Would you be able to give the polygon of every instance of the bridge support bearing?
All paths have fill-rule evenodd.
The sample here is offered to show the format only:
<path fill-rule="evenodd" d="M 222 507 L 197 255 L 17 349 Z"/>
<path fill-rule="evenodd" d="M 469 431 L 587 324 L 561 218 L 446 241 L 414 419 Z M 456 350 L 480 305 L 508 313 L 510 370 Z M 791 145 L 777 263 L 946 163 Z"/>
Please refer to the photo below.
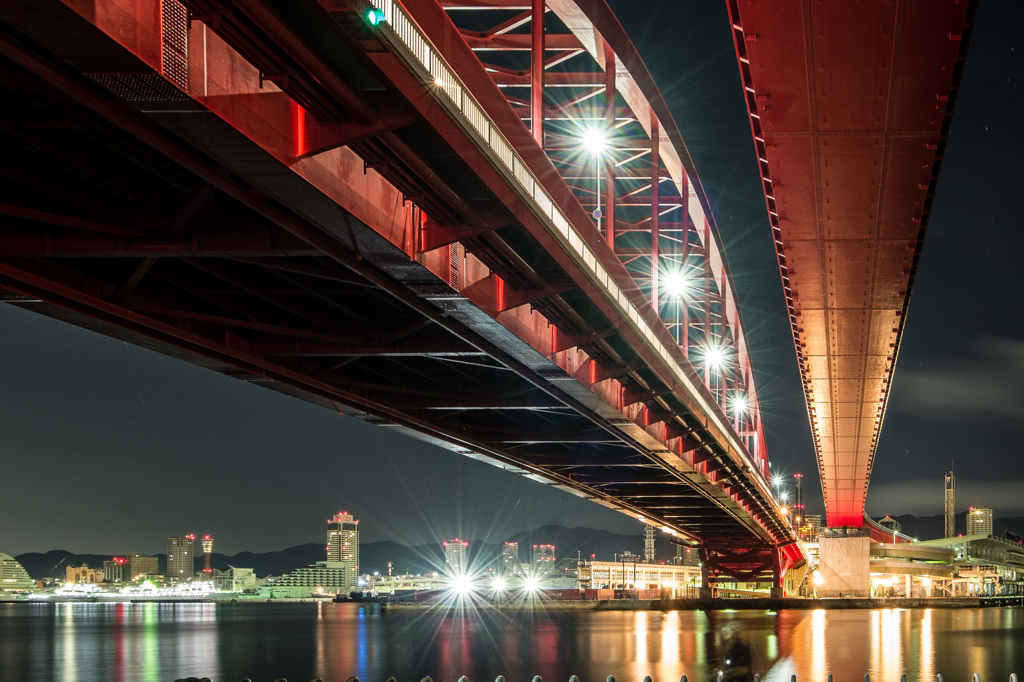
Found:
<path fill-rule="evenodd" d="M 819 572 L 823 580 L 818 590 L 819 597 L 870 597 L 870 537 L 866 535 L 862 536 L 829 537 L 823 534 L 819 539 Z"/>

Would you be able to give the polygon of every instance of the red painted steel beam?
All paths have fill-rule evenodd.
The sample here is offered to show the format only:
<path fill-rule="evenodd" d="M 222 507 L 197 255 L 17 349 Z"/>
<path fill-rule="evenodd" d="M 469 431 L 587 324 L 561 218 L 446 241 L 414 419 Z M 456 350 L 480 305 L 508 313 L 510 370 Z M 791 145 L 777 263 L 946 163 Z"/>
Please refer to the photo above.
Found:
<path fill-rule="evenodd" d="M 326 258 L 340 263 L 367 277 L 369 286 L 376 286 L 420 313 L 440 324 L 444 317 L 431 317 L 437 311 L 412 298 L 410 292 L 403 293 L 386 277 L 380 277 L 363 260 L 356 242 L 354 254 L 339 246 L 339 235 L 345 232 L 343 225 L 336 228 L 328 229 L 321 226 L 313 226 L 305 225 L 286 210 L 282 212 L 276 202 L 282 202 L 286 206 L 291 198 L 285 193 L 268 202 L 257 193 L 250 192 L 233 182 L 225 182 L 226 178 L 220 177 L 221 169 L 211 169 L 203 160 L 183 158 L 175 145 L 152 135 L 154 130 L 146 125 L 139 126 L 139 117 L 134 115 L 135 111 L 119 111 L 114 106 L 111 120 L 117 121 L 126 130 L 158 148 L 171 159 L 196 173 L 228 196 L 255 209 L 256 213 L 282 227 L 300 240 L 323 254 L 321 260 Z M 269 97 L 252 98 L 249 103 L 259 100 L 257 107 L 264 106 L 265 117 L 257 122 L 266 125 L 262 128 L 246 127 L 253 119 L 232 116 L 247 104 L 243 99 L 232 94 L 220 98 L 210 97 L 208 101 L 211 107 L 220 105 L 218 112 L 221 116 L 228 112 L 227 118 L 244 130 L 250 138 L 266 145 L 265 150 L 284 163 L 295 163 L 295 172 L 308 179 L 328 196 L 336 199 L 340 193 L 335 186 L 324 186 L 315 184 L 319 179 L 315 173 L 323 171 L 315 166 L 316 158 L 311 158 L 295 161 L 295 157 L 304 156 L 303 151 L 309 151 L 300 144 L 291 145 L 287 143 L 302 139 L 300 134 L 289 138 L 289 125 L 308 125 L 311 121 L 301 114 L 293 119 L 288 117 L 289 112 L 294 112 L 298 109 L 280 93 L 271 92 Z M 353 401 L 353 404 L 361 404 L 359 395 L 351 394 L 324 386 L 315 375 L 309 375 L 311 365 L 298 361 L 302 351 L 296 345 L 293 359 L 295 363 L 276 367 L 261 362 L 252 356 L 253 344 L 259 342 L 260 337 L 251 335 L 247 337 L 236 332 L 225 334 L 228 340 L 221 345 L 202 346 L 211 343 L 209 338 L 192 335 L 187 332 L 181 332 L 180 336 L 175 337 L 183 346 L 195 350 L 204 348 L 214 357 L 229 357 L 239 364 L 272 374 L 287 382 L 304 385 L 302 377 L 310 378 L 309 387 L 315 384 L 320 387 L 313 390 L 319 395 L 333 395 L 344 402 Z M 480 158 L 472 158 L 478 153 L 467 147 L 464 140 L 460 141 L 457 133 L 451 123 L 438 116 L 436 111 L 430 112 L 432 106 L 436 108 L 436 100 L 422 101 L 425 95 L 429 96 L 429 89 L 420 84 L 415 88 L 399 88 L 403 93 L 420 100 L 416 105 L 425 107 L 419 114 L 434 126 L 437 139 L 449 143 L 461 154 L 467 165 L 478 164 L 474 169 L 494 183 L 489 186 L 509 204 L 509 209 L 518 214 L 523 212 L 518 198 L 511 195 L 500 181 L 493 180 L 493 168 L 489 171 L 478 163 Z M 182 265 L 186 265 L 204 273 L 210 277 L 219 279 L 229 292 L 237 291 L 255 299 L 257 304 L 275 308 L 279 312 L 283 309 L 282 302 L 273 291 L 260 290 L 252 279 L 250 270 L 240 272 L 224 264 L 211 265 L 184 258 L 184 253 L 178 252 L 178 262 Z M 506 277 L 515 274 L 520 276 L 523 280 L 515 293 L 522 299 L 530 299 L 534 296 L 554 297 L 552 294 L 530 289 L 530 278 L 533 277 L 542 283 L 535 273 L 530 273 L 530 263 L 525 261 L 521 255 L 502 245 L 501 240 L 485 233 L 475 233 L 473 239 L 474 247 L 480 249 L 481 257 L 499 255 L 505 262 L 497 266 L 501 268 L 508 266 L 511 270 L 501 272 L 495 283 L 506 281 Z M 51 286 L 50 295 L 54 297 L 64 297 L 70 307 L 81 309 L 90 309 L 98 316 L 111 319 L 120 315 L 124 325 L 128 328 L 137 329 L 146 316 L 138 316 L 139 311 L 148 310 L 153 314 L 172 318 L 179 312 L 172 307 L 159 309 L 140 306 L 134 310 L 105 306 L 102 302 L 87 298 L 75 299 L 71 294 L 52 282 L 39 282 L 37 272 L 34 280 L 32 274 L 24 274 L 25 282 L 31 280 L 35 284 L 25 284 L 26 288 Z M 636 373 L 652 367 L 658 372 L 657 358 L 644 357 L 643 362 L 635 366 L 632 370 L 622 361 L 621 367 L 615 364 L 617 360 L 611 349 L 602 344 L 595 344 L 594 352 L 605 353 L 606 357 L 602 357 L 600 365 L 595 364 L 592 352 L 588 349 L 587 353 L 590 357 L 589 365 L 581 376 L 589 375 L 589 380 L 595 384 L 589 388 L 602 400 L 606 400 L 606 393 L 614 394 L 614 390 L 620 385 L 602 376 L 622 370 L 627 372 L 618 377 L 632 385 L 640 380 Z M 366 139 L 366 145 L 359 147 L 368 153 L 379 151 L 382 155 L 395 153 L 397 142 L 386 139 L 394 125 L 406 125 L 411 119 L 399 119 L 397 124 L 374 128 L 372 123 L 358 137 Z M 546 341 L 537 335 L 536 331 L 525 327 L 524 322 L 537 322 L 539 316 L 530 317 L 523 311 L 519 311 L 512 315 L 502 315 L 504 323 L 517 332 L 522 340 L 531 343 L 537 343 L 539 338 Z M 261 34 L 249 37 L 258 41 L 265 39 L 262 33 L 272 36 L 282 34 L 293 35 L 292 28 L 286 25 L 275 25 L 279 17 L 268 18 L 265 27 L 257 27 L 251 17 L 259 15 L 258 10 L 250 10 L 251 16 L 247 13 L 250 23 L 244 28 Z M 220 315 L 203 312 L 191 312 L 192 322 L 201 323 L 204 330 L 211 326 L 229 327 L 233 325 L 240 328 L 246 326 L 239 324 L 238 320 L 227 315 Z M 383 228 L 381 234 L 397 246 L 406 250 L 409 255 L 426 260 L 430 255 L 417 252 L 415 244 L 411 246 L 402 238 L 408 238 L 408 233 L 399 237 L 393 233 L 391 223 L 385 220 L 382 225 L 374 225 L 378 228 Z M 577 286 L 582 289 L 583 294 L 600 302 L 601 294 L 592 290 L 585 277 L 580 275 L 579 266 L 569 263 L 565 270 L 577 280 Z M 650 427 L 651 434 L 660 433 L 666 430 L 661 423 L 656 421 L 659 417 L 658 404 L 644 407 L 644 425 Z M 344 154 L 332 154 L 331 159 L 338 161 L 335 172 L 343 175 L 352 170 L 352 153 Z M 261 327 L 257 329 L 250 323 L 248 331 L 264 334 L 286 332 L 286 328 L 273 326 L 267 322 L 260 322 Z M 519 219 L 526 225 L 505 225 L 502 229 L 520 229 L 524 227 L 531 232 L 536 229 L 533 218 L 527 215 L 518 215 Z M 180 132 L 189 133 L 187 126 L 180 121 L 175 121 L 176 115 L 174 111 L 164 115 L 158 113 L 154 115 L 161 120 L 174 122 Z M 174 333 L 173 327 L 162 323 L 155 323 L 153 333 L 163 338 Z M 250 262 L 265 263 L 269 258 L 264 251 L 254 251 L 246 256 Z M 110 104 L 110 100 L 90 100 L 87 88 L 84 96 L 80 101 L 89 100 L 89 105 L 95 109 L 103 109 L 104 104 Z M 298 274 L 309 264 L 294 263 L 277 268 L 283 273 L 290 270 Z M 382 192 L 371 199 L 377 203 L 379 209 L 393 193 L 389 194 Z M 290 55 L 291 61 L 306 69 L 305 58 L 302 54 Z M 315 320 L 315 311 L 304 311 L 298 311 L 304 322 Z M 445 190 L 443 181 L 439 186 L 423 188 L 435 195 L 442 194 Z M 424 425 L 414 417 L 406 415 L 404 423 L 401 417 L 395 417 L 401 423 Z M 404 159 L 391 159 L 386 156 L 382 158 L 374 157 L 372 163 L 402 162 Z M 632 419 L 633 425 L 625 425 L 621 428 L 632 433 L 640 434 L 640 430 L 635 429 L 637 419 Z M 764 528 L 774 535 L 785 535 L 784 531 L 773 527 L 768 523 Z M 395 64 L 393 60 L 388 64 L 386 56 L 380 56 L 380 62 L 388 69 L 395 69 Z M 248 310 L 249 304 L 240 303 L 236 306 L 228 306 L 235 312 Z M 417 176 L 421 174 L 407 162 L 403 171 Z M 615 320 L 615 311 L 603 305 L 602 313 Z M 203 38 L 209 41 L 208 47 L 217 48 L 214 36 L 206 34 Z M 234 76 L 245 77 L 244 65 L 240 65 Z M 161 272 L 159 278 L 174 284 L 174 279 Z M 372 404 L 369 409 L 380 414 L 378 410 L 381 405 Z M 448 200 L 447 207 L 457 213 L 458 209 L 453 209 L 454 202 Z M 12 277 L 18 276 L 15 268 L 6 271 Z M 304 84 L 304 89 L 312 88 L 314 79 Z M 316 73 L 318 66 L 308 66 L 309 73 Z M 425 172 L 433 170 L 426 164 L 420 168 Z M 285 173 L 273 179 L 276 181 L 285 180 Z M 515 145 L 526 153 L 525 145 L 521 147 L 518 139 Z M 430 198 L 415 196 L 415 201 L 424 201 Z M 547 169 L 542 163 L 538 165 L 531 162 L 531 166 Z M 186 315 L 181 314 L 178 319 L 187 322 Z M 593 395 L 585 396 L 585 401 L 593 401 Z M 294 329 L 292 335 L 299 336 L 303 333 Z M 155 254 L 147 254 L 145 258 L 157 258 Z M 286 344 L 273 346 L 280 351 Z M 328 369 L 330 373 L 334 372 L 340 365 Z M 521 129 L 517 119 L 513 128 Z M 341 104 L 340 111 L 345 115 L 345 107 Z M 299 210 L 300 214 L 307 209 L 303 205 Z M 228 103 L 229 97 L 236 97 L 235 101 Z M 336 115 L 337 111 L 326 111 L 330 115 Z M 711 501 L 720 505 L 723 498 L 718 497 L 718 502 Z M 496 308 L 500 311 L 505 307 L 499 304 Z M 721 268 L 716 268 L 716 274 L 721 274 Z M 752 527 L 747 518 L 742 521 Z M 534 234 L 544 237 L 543 233 L 539 231 Z M 546 385 L 545 381 L 538 379 L 538 383 Z M 332 105 L 328 101 L 324 106 L 328 108 Z M 572 483 L 558 478 L 572 487 Z M 687 444 L 686 453 L 692 452 Z M 325 144 L 322 148 L 329 149 L 330 145 Z M 140 265 L 137 273 L 146 266 Z M 183 282 L 178 282 L 185 292 Z M 282 77 L 283 84 L 289 80 Z M 384 143 L 377 147 L 372 146 L 382 142 Z M 628 295 L 633 296 L 634 292 L 630 290 Z M 303 78 L 311 74 L 300 74 Z M 654 411 L 650 415 L 647 407 Z M 675 443 L 672 447 L 683 447 Z M 737 487 L 737 494 L 743 491 Z M 367 98 L 372 101 L 377 101 L 372 97 Z M 197 106 L 196 113 L 202 111 Z M 621 439 L 617 440 L 613 439 L 617 443 L 621 443 Z M 237 107 L 234 111 L 228 107 Z M 530 373 L 526 369 L 524 376 Z M 284 117 L 280 116 L 281 112 L 285 113 Z M 557 389 L 555 393 L 563 393 Z M 214 67 L 218 64 L 208 64 Z M 609 368 L 615 368 L 610 373 Z M 741 517 L 743 512 L 737 512 Z M 267 139 L 272 140 L 268 145 Z M 416 155 L 415 149 L 411 154 Z M 620 330 L 619 335 L 625 333 Z M 664 376 L 657 379 L 664 380 Z M 502 355 L 499 349 L 498 355 Z"/>
<path fill-rule="evenodd" d="M 781 0 L 769 5 L 728 1 L 738 61 L 809 414 L 830 527 L 860 527 L 864 522 L 865 499 L 885 409 L 977 3 L 968 0 L 846 3 Z"/>

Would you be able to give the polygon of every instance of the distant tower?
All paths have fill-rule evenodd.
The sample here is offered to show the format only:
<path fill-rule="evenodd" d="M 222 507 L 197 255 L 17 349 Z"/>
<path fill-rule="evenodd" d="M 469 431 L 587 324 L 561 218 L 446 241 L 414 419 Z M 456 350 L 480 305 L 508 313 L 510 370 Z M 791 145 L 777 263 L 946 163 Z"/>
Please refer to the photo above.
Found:
<path fill-rule="evenodd" d="M 202 541 L 202 545 L 204 556 L 204 562 L 203 575 L 204 579 L 211 579 L 213 574 L 211 564 L 213 545 L 213 541 L 210 535 L 205 535 Z"/>
<path fill-rule="evenodd" d="M 327 540 L 327 562 L 348 562 L 349 585 L 356 585 L 358 581 L 359 569 L 359 521 L 354 519 L 353 515 L 343 511 L 327 521 L 328 525 Z"/>
<path fill-rule="evenodd" d="M 644 563 L 649 564 L 655 563 L 655 527 L 649 523 L 645 523 L 643 531 L 644 537 Z"/>
<path fill-rule="evenodd" d="M 448 574 L 452 576 L 461 576 L 466 574 L 468 563 L 468 542 L 455 538 L 454 540 L 442 542 L 445 553 L 445 569 Z"/>
<path fill-rule="evenodd" d="M 794 476 L 796 488 L 795 489 L 795 500 L 793 506 L 793 524 L 799 538 L 800 537 L 801 529 L 805 522 L 804 511 L 804 506 L 802 496 L 802 483 L 803 475 L 800 473 L 795 473 Z"/>
<path fill-rule="evenodd" d="M 176 582 L 184 582 L 192 580 L 194 573 L 194 566 L 195 534 L 190 534 L 186 536 L 167 538 L 167 577 Z"/>
<path fill-rule="evenodd" d="M 946 473 L 945 480 L 945 505 L 944 509 L 945 517 L 945 526 L 944 533 L 947 538 L 955 536 L 955 477 L 951 466 L 951 470 Z"/>
<path fill-rule="evenodd" d="M 502 549 L 502 575 L 509 577 L 519 574 L 521 570 L 521 566 L 519 560 L 519 547 L 517 542 L 505 542 Z"/>

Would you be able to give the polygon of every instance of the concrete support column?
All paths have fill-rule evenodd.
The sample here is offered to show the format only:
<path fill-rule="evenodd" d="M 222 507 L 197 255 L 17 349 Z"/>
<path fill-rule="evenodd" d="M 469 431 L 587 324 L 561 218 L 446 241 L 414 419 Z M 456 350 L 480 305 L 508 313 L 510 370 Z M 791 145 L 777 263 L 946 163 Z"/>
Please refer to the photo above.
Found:
<path fill-rule="evenodd" d="M 781 549 L 777 547 L 773 547 L 771 551 L 772 563 L 772 584 L 770 594 L 771 598 L 781 598 L 785 597 L 785 589 L 784 585 L 785 577 L 784 562 Z"/>

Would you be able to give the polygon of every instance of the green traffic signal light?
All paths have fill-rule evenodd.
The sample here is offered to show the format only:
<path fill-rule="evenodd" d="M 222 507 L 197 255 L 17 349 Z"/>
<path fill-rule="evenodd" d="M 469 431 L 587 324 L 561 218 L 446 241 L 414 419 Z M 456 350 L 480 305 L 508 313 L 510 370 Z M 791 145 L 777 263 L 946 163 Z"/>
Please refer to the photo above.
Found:
<path fill-rule="evenodd" d="M 367 20 L 371 26 L 376 26 L 385 21 L 385 16 L 383 10 L 376 8 L 371 8 L 367 13 Z"/>

